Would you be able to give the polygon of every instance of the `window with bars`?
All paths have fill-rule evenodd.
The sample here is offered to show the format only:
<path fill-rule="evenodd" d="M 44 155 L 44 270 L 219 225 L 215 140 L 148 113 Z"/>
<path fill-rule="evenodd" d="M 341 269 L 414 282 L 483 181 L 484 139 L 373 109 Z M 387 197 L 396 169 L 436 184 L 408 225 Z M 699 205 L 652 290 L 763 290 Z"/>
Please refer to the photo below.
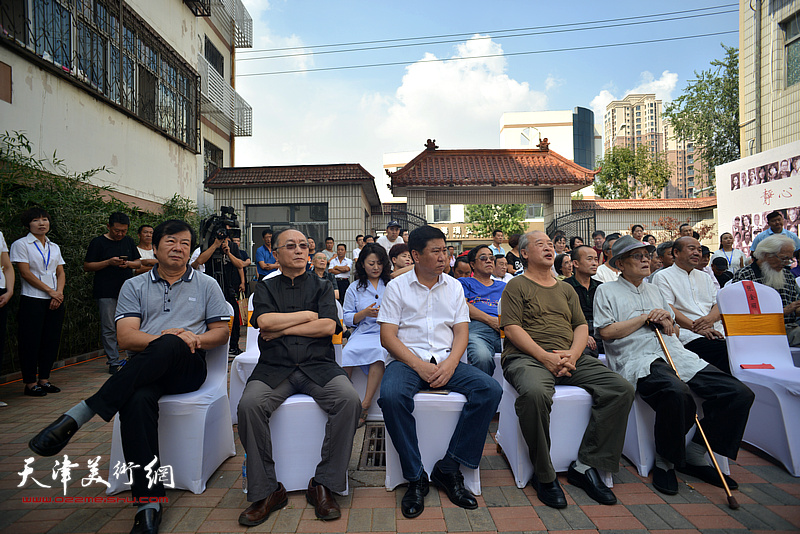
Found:
<path fill-rule="evenodd" d="M 101 96 L 197 153 L 199 124 L 199 86 L 197 73 L 152 29 L 126 4 L 102 0 L 3 0 L 0 4 L 0 39 L 33 53 L 45 64 L 55 68 L 85 90 Z"/>
<path fill-rule="evenodd" d="M 215 170 L 224 166 L 224 154 L 223 150 L 204 138 L 203 143 L 204 169 L 204 179 L 207 179 Z"/>
<path fill-rule="evenodd" d="M 798 11 L 780 25 L 784 32 L 786 63 L 786 86 L 788 87 L 800 82 L 800 11 Z"/>
<path fill-rule="evenodd" d="M 225 78 L 224 69 L 224 57 L 214 45 L 209 38 L 205 36 L 204 54 L 209 63 L 217 72 L 221 77 Z"/>

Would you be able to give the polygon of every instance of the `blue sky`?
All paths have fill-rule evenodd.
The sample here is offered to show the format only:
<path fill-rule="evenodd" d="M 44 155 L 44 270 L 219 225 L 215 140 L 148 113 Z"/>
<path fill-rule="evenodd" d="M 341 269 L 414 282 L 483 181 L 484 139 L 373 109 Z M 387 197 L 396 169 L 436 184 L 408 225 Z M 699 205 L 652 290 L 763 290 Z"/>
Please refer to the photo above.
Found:
<path fill-rule="evenodd" d="M 379 180 L 379 194 L 387 193 L 382 169 L 383 153 L 422 150 L 426 138 L 435 138 L 440 148 L 493 148 L 499 146 L 499 123 L 503 111 L 558 110 L 582 106 L 601 110 L 611 98 L 623 98 L 629 91 L 654 92 L 666 101 L 678 96 L 696 70 L 707 69 L 711 60 L 724 56 L 720 43 L 738 47 L 738 33 L 686 40 L 590 50 L 513 55 L 525 52 L 667 38 L 738 30 L 737 6 L 716 9 L 732 13 L 647 24 L 504 38 L 501 30 L 562 25 L 726 5 L 725 0 L 697 2 L 680 0 L 668 3 L 616 2 L 418 1 L 392 2 L 243 0 L 254 20 L 254 50 L 454 34 L 467 34 L 447 39 L 454 42 L 409 47 L 320 55 L 321 48 L 304 48 L 307 55 L 259 60 L 246 59 L 279 53 L 238 50 L 236 88 L 253 107 L 253 137 L 237 139 L 236 166 L 326 163 L 360 163 Z M 309 69 L 401 61 L 404 65 L 316 72 Z M 243 75 L 288 70 L 305 71 L 292 74 L 249 76 Z"/>

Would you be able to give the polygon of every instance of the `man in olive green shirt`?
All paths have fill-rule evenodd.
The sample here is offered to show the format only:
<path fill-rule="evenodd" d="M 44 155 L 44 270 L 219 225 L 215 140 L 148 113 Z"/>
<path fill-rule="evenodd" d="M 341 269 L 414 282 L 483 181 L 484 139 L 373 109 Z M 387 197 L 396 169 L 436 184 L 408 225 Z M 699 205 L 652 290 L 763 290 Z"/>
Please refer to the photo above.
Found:
<path fill-rule="evenodd" d="M 515 405 L 523 437 L 527 443 L 534 468 L 533 486 L 541 502 L 555 508 L 564 508 L 567 503 L 550 459 L 550 412 L 555 385 L 573 385 L 586 389 L 594 399 L 590 421 L 583 435 L 577 458 L 569 467 L 568 482 L 585 490 L 590 497 L 602 504 L 616 504 L 616 497 L 603 482 L 597 469 L 617 473 L 626 430 L 628 414 L 634 395 L 634 388 L 623 378 L 607 368 L 595 358 L 581 354 L 587 343 L 588 327 L 574 289 L 564 282 L 556 280 L 551 274 L 555 253 L 552 242 L 544 232 L 531 232 L 520 239 L 519 250 L 526 267 L 524 273 L 511 280 L 503 293 L 501 325 L 505 332 L 505 346 L 502 356 L 503 377 L 520 393 Z"/>

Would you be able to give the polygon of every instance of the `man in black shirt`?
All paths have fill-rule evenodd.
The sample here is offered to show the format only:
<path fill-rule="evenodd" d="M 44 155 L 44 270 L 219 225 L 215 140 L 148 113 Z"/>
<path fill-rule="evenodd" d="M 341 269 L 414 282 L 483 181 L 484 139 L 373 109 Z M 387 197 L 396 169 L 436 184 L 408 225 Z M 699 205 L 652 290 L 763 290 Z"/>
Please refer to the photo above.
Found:
<path fill-rule="evenodd" d="M 114 212 L 109 217 L 107 234 L 92 239 L 86 253 L 83 267 L 85 272 L 94 272 L 93 289 L 93 296 L 97 300 L 100 316 L 102 343 L 107 356 L 108 372 L 113 375 L 122 364 L 117 347 L 116 328 L 114 319 L 118 296 L 124 282 L 133 276 L 133 270 L 141 268 L 140 256 L 134 240 L 126 234 L 131 221 L 125 213 Z"/>
<path fill-rule="evenodd" d="M 281 268 L 281 275 L 258 282 L 254 293 L 251 325 L 261 330 L 258 342 L 260 358 L 248 381 L 238 407 L 239 434 L 247 455 L 248 491 L 247 497 L 251 504 L 239 517 L 239 524 L 253 526 L 264 522 L 272 512 L 287 505 L 286 488 L 277 480 L 273 461 L 269 417 L 290 395 L 297 393 L 309 394 L 329 416 L 320 461 L 306 491 L 306 500 L 314 506 L 316 516 L 326 521 L 341 517 L 340 509 L 330 491 L 343 492 L 347 486 L 347 471 L 356 426 L 361 410 L 361 401 L 343 369 L 336 363 L 331 336 L 341 330 L 331 284 L 306 269 L 308 246 L 305 235 L 296 230 L 284 230 L 275 236 L 273 249 Z"/>
<path fill-rule="evenodd" d="M 572 285 L 578 295 L 581 307 L 589 328 L 589 334 L 587 346 L 583 353 L 597 357 L 599 353 L 604 353 L 603 342 L 599 335 L 595 335 L 593 324 L 593 302 L 596 289 L 602 283 L 592 278 L 597 271 L 598 265 L 598 258 L 597 253 L 593 247 L 582 245 L 571 250 L 571 257 L 573 264 L 573 275 L 564 281 Z"/>

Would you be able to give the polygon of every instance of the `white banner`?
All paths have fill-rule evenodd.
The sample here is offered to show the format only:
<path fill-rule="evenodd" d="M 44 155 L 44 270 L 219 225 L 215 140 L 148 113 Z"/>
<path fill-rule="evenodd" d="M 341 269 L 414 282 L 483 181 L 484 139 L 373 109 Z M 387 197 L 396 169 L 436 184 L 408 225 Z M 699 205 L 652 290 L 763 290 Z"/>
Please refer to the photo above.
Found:
<path fill-rule="evenodd" d="M 784 228 L 796 234 L 800 225 L 800 140 L 767 151 L 716 167 L 716 187 L 718 202 L 718 220 L 720 235 L 725 232 L 731 232 L 734 237 L 734 247 L 742 250 L 748 257 L 753 238 L 760 232 L 767 229 L 767 215 L 773 211 L 780 211 L 784 218 Z"/>

